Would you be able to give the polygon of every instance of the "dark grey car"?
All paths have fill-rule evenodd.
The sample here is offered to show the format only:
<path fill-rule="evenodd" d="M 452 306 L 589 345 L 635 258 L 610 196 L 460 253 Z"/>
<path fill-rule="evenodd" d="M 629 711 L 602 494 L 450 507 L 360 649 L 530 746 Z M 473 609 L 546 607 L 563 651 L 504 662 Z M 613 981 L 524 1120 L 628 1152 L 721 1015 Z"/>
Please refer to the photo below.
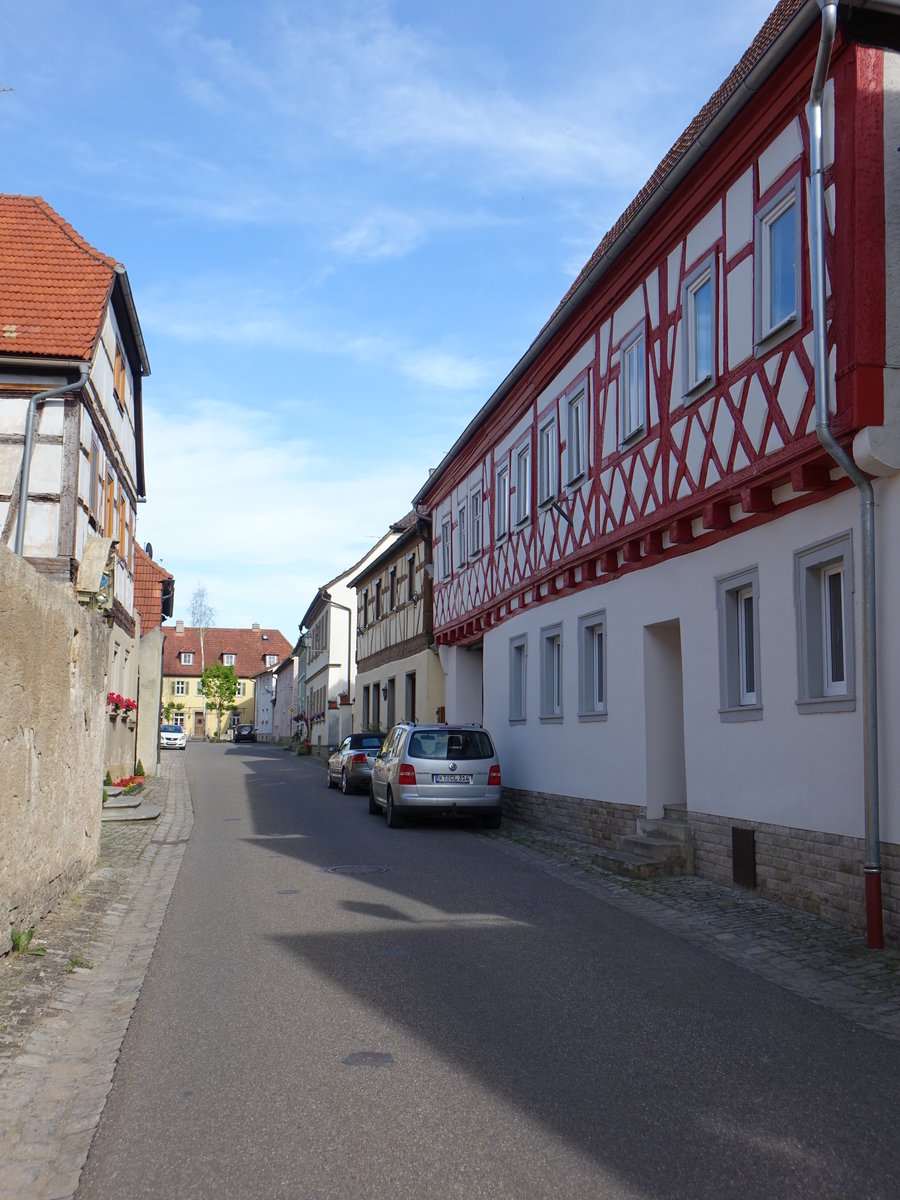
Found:
<path fill-rule="evenodd" d="M 404 815 L 435 816 L 471 815 L 480 817 L 486 828 L 499 828 L 502 814 L 500 765 L 490 734 L 481 725 L 416 725 L 403 723 L 391 730 L 373 764 L 370 785 L 369 811 L 374 815 L 384 810 L 389 827 L 396 827 Z"/>
<path fill-rule="evenodd" d="M 350 734 L 329 758 L 327 765 L 327 787 L 339 786 L 345 794 L 357 789 L 368 789 L 372 764 L 383 743 L 383 734 L 376 732 Z"/>

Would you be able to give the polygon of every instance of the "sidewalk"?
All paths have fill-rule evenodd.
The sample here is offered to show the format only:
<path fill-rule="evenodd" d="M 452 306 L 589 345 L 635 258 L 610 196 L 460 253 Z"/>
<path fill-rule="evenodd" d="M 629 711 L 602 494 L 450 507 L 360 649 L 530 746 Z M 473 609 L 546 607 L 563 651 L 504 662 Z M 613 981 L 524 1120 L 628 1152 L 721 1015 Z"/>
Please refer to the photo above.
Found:
<path fill-rule="evenodd" d="M 46 956 L 10 955 L 0 962 L 0 1199 L 5 1200 L 52 1200 L 73 1195 L 108 1093 L 120 1048 L 154 948 L 193 821 L 183 753 L 163 753 L 160 775 L 145 784 L 146 799 L 163 806 L 163 814 L 155 821 L 103 823 L 99 866 L 74 894 L 40 924 L 33 944 L 46 946 Z"/>
<path fill-rule="evenodd" d="M 147 782 L 147 799 L 164 806 L 159 821 L 103 824 L 99 867 L 77 892 L 41 924 L 35 942 L 47 947 L 46 957 L 10 956 L 0 962 L 0 1200 L 56 1200 L 73 1195 L 108 1094 L 119 1051 L 147 969 L 193 822 L 183 754 L 173 752 L 163 757 L 161 777 Z M 594 864 L 590 848 L 510 821 L 498 833 L 474 835 L 490 838 L 497 848 L 739 965 L 884 1036 L 900 1040 L 900 952 L 868 952 L 861 932 L 840 929 L 744 892 L 692 877 L 636 881 L 609 874 Z"/>

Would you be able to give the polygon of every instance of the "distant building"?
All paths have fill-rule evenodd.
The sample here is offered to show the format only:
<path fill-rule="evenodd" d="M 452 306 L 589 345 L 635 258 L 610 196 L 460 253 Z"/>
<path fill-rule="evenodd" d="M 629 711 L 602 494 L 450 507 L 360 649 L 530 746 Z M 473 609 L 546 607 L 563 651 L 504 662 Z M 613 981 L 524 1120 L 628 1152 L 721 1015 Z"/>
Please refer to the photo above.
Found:
<path fill-rule="evenodd" d="M 233 710 L 224 717 L 221 735 L 225 736 L 237 723 L 254 723 L 255 711 L 254 695 L 257 677 L 267 668 L 273 668 L 291 652 L 290 644 L 279 631 L 254 624 L 248 629 L 208 628 L 202 632 L 179 621 L 175 625 L 161 627 L 166 637 L 163 655 L 163 708 L 167 718 L 184 727 L 190 737 L 200 738 L 217 733 L 215 714 L 207 711 L 200 688 L 203 669 L 216 663 L 232 667 L 238 678 L 238 690 Z"/>

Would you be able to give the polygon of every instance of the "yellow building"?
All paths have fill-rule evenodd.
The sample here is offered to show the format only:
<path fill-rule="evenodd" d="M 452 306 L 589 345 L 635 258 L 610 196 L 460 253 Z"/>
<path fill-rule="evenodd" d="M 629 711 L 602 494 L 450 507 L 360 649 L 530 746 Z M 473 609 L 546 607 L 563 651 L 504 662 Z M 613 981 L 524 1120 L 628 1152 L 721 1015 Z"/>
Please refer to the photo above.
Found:
<path fill-rule="evenodd" d="M 224 736 L 239 723 L 253 723 L 255 678 L 265 669 L 274 666 L 291 653 L 291 645 L 278 630 L 264 629 L 257 623 L 246 629 L 209 628 L 203 631 L 202 646 L 200 630 L 178 621 L 174 626 L 161 626 L 164 634 L 162 705 L 164 721 L 183 725 L 189 737 Z M 233 707 L 223 714 L 221 731 L 217 729 L 217 714 L 206 705 L 200 687 L 203 668 L 217 663 L 232 667 L 238 679 L 238 690 Z"/>

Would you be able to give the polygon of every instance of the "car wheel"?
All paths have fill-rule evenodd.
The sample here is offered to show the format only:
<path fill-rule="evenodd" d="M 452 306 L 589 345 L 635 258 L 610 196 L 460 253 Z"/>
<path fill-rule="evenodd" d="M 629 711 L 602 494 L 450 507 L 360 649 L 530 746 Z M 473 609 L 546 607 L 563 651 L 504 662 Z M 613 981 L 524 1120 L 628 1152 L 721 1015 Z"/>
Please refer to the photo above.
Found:
<path fill-rule="evenodd" d="M 347 776 L 346 771 L 342 769 L 341 778 L 341 790 L 344 795 L 348 795 L 351 790 Z"/>
<path fill-rule="evenodd" d="M 388 828 L 398 828 L 403 821 L 395 809 L 392 792 L 388 788 L 386 799 L 386 805 L 385 812 Z"/>
<path fill-rule="evenodd" d="M 374 789 L 370 782 L 369 793 L 369 808 L 368 810 L 370 815 L 379 815 L 381 811 L 375 799 Z"/>
<path fill-rule="evenodd" d="M 482 828 L 495 830 L 501 827 L 501 814 L 495 814 L 493 815 L 482 817 Z"/>

